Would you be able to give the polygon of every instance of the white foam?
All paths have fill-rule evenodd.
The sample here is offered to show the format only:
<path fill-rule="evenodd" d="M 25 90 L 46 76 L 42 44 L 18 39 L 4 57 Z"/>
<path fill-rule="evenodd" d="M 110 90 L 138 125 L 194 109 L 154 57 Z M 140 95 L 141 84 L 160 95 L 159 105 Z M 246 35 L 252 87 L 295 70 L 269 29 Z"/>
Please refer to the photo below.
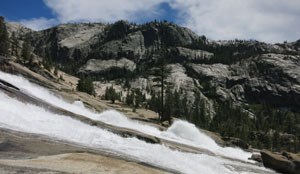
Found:
<path fill-rule="evenodd" d="M 0 110 L 0 126 L 16 130 L 27 132 L 42 134 L 80 143 L 91 147 L 108 149 L 116 153 L 120 153 L 128 156 L 132 156 L 135 158 L 148 163 L 178 170 L 187 173 L 198 173 L 202 171 L 211 172 L 224 173 L 224 171 L 233 171 L 223 164 L 238 163 L 216 157 L 212 157 L 207 155 L 194 155 L 173 151 L 161 145 L 150 145 L 141 141 L 137 140 L 133 138 L 125 139 L 100 129 L 86 125 L 82 123 L 69 118 L 50 113 L 38 107 L 21 103 L 1 93 Z M 209 137 L 197 129 L 194 125 L 184 121 L 176 121 L 167 131 L 163 132 L 154 127 L 146 125 L 136 121 L 131 120 L 122 114 L 112 110 L 106 111 L 99 114 L 85 108 L 82 102 L 77 101 L 72 104 L 65 101 L 61 98 L 52 94 L 47 90 L 29 82 L 24 78 L 4 73 L 0 71 L 0 78 L 9 82 L 30 94 L 57 106 L 93 119 L 100 120 L 110 124 L 133 129 L 155 136 L 203 148 L 211 151 L 219 155 L 226 156 L 246 161 L 251 154 L 235 148 L 223 148 L 219 146 Z M 201 163 L 201 168 L 196 164 L 190 165 L 188 161 L 193 161 Z M 213 164 L 208 165 L 209 161 L 204 159 L 210 159 Z M 218 167 L 213 167 L 215 162 Z M 242 163 L 237 164 L 242 165 Z"/>
<path fill-rule="evenodd" d="M 0 92 L 0 126 L 6 128 L 24 132 L 41 134 L 81 144 L 93 148 L 107 149 L 106 150 L 116 154 L 120 154 L 155 166 L 172 169 L 185 173 L 193 174 L 194 173 L 202 173 L 204 172 L 209 174 L 222 173 L 228 174 L 237 173 L 234 169 L 230 169 L 228 166 L 234 165 L 243 166 L 245 172 L 246 171 L 258 170 L 261 172 L 267 172 L 267 170 L 259 167 L 231 161 L 212 156 L 204 155 L 199 155 L 175 151 L 161 145 L 157 145 L 149 144 L 134 138 L 123 138 L 112 133 L 106 131 L 102 129 L 91 126 L 65 116 L 54 114 L 36 106 L 20 102 L 7 96 Z"/>
<path fill-rule="evenodd" d="M 81 108 L 85 108 L 85 107 L 82 101 L 76 100 L 78 101 L 74 101 L 73 104 L 73 105 L 77 106 Z"/>

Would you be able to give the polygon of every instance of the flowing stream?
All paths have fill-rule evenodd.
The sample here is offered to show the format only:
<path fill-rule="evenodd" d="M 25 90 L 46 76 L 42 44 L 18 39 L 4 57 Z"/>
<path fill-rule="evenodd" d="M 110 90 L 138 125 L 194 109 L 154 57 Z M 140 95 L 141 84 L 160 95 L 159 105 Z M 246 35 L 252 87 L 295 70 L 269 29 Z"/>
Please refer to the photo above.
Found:
<path fill-rule="evenodd" d="M 20 88 L 23 92 L 34 96 L 54 105 L 78 114 L 116 126 L 128 128 L 161 138 L 168 140 L 206 149 L 216 154 L 215 156 L 204 154 L 197 154 L 181 152 L 174 150 L 159 144 L 150 144 L 135 138 L 124 138 L 112 133 L 97 127 L 91 126 L 66 116 L 53 113 L 43 108 L 30 104 L 21 102 L 8 96 L 0 91 L 0 127 L 23 132 L 39 134 L 72 142 L 86 146 L 90 148 L 105 150 L 115 154 L 134 159 L 157 167 L 174 170 L 183 173 L 191 174 L 196 173 L 216 174 L 221 173 L 229 174 L 242 173 L 275 173 L 275 172 L 253 164 L 253 161 L 248 160 L 251 154 L 240 149 L 227 147 L 227 148 L 220 147 L 208 136 L 200 131 L 192 124 L 185 121 L 176 121 L 165 131 L 161 131 L 156 128 L 137 121 L 131 120 L 122 114 L 114 110 L 110 110 L 99 113 L 93 111 L 87 108 L 79 101 L 73 103 L 69 103 L 60 97 L 55 95 L 48 90 L 32 83 L 22 77 L 0 72 L 0 78 Z M 239 160 L 230 160 L 222 157 L 224 156 Z"/>

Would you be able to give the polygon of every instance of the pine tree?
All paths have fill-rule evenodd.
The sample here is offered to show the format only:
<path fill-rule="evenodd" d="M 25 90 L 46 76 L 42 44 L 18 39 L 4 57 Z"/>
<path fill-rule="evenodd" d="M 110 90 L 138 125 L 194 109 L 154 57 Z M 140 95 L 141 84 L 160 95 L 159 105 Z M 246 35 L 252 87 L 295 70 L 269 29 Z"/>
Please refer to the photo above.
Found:
<path fill-rule="evenodd" d="M 9 54 L 9 41 L 7 29 L 5 23 L 4 17 L 0 16 L 0 55 L 8 56 Z"/>
<path fill-rule="evenodd" d="M 180 115 L 182 117 L 188 119 L 186 120 L 190 120 L 189 113 L 188 103 L 187 94 L 184 94 L 184 96 L 182 100 L 181 101 L 181 105 L 183 105 L 179 108 L 181 108 Z"/>
<path fill-rule="evenodd" d="M 201 127 L 204 128 L 208 128 L 209 124 L 209 117 L 206 112 L 206 108 L 204 107 L 206 107 L 205 103 L 203 99 L 200 99 L 199 108 L 200 106 L 200 115 Z"/>
<path fill-rule="evenodd" d="M 91 95 L 94 95 L 95 93 L 94 89 L 93 82 L 92 78 L 88 77 L 81 77 L 79 81 L 78 80 L 77 89 L 78 91 L 85 92 Z"/>
<path fill-rule="evenodd" d="M 119 99 L 119 97 L 114 88 L 113 87 L 112 85 L 110 88 L 106 88 L 105 95 L 105 99 L 107 100 L 111 100 L 112 103 L 115 103 L 115 100 Z"/>
<path fill-rule="evenodd" d="M 134 96 L 133 92 L 129 92 L 128 90 L 126 97 L 126 100 L 125 101 L 128 106 L 129 106 L 133 105 L 134 97 Z"/>
<path fill-rule="evenodd" d="M 30 61 L 31 55 L 31 47 L 27 41 L 24 41 L 22 45 L 22 50 L 21 54 L 23 61 L 23 63 L 28 63 Z"/>
<path fill-rule="evenodd" d="M 174 116 L 179 117 L 180 117 L 180 108 L 182 107 L 181 104 L 180 96 L 177 90 L 176 89 L 173 95 L 174 95 L 174 105 L 173 112 Z"/>
<path fill-rule="evenodd" d="M 160 87 L 160 103 L 159 116 L 159 120 L 162 121 L 169 121 L 169 124 L 171 121 L 169 116 L 168 118 L 165 114 L 164 101 L 164 96 L 165 88 L 167 84 L 167 82 L 166 80 L 170 73 L 171 73 L 171 69 L 167 66 L 168 62 L 167 58 L 167 51 L 164 47 L 160 49 L 158 59 L 156 63 L 157 67 L 154 70 L 153 75 L 157 76 L 155 77 L 157 78 L 153 79 L 157 84 L 156 86 Z"/>
<path fill-rule="evenodd" d="M 276 130 L 273 134 L 272 141 L 273 142 L 272 146 L 274 151 L 279 151 L 280 149 L 279 150 L 280 144 L 280 139 L 279 141 L 280 137 L 280 136 L 278 132 Z"/>
<path fill-rule="evenodd" d="M 139 90 L 141 89 L 135 89 L 134 91 L 134 95 L 135 107 L 138 108 L 139 108 L 143 101 L 143 95 L 141 91 Z"/>
<path fill-rule="evenodd" d="M 13 55 L 17 57 L 19 57 L 18 49 L 19 47 L 19 42 L 17 36 L 16 38 L 16 34 L 17 33 L 13 32 L 11 38 L 11 55 Z"/>

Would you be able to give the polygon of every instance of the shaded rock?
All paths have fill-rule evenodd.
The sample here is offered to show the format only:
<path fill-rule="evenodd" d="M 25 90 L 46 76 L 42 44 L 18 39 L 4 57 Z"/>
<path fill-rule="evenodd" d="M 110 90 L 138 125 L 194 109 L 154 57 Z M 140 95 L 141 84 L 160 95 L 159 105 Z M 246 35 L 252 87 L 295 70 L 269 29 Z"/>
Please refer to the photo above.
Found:
<path fill-rule="evenodd" d="M 23 37 L 30 37 L 30 43 L 33 48 L 33 52 L 42 57 L 47 57 L 52 59 L 53 61 L 61 63 L 66 63 L 65 65 L 66 67 L 70 65 L 70 60 L 74 60 L 79 61 L 77 62 L 72 62 L 72 64 L 79 63 L 85 63 L 83 62 L 79 62 L 85 58 L 91 50 L 91 46 L 98 42 L 100 36 L 103 32 L 106 27 L 106 25 L 98 23 L 89 24 L 87 23 L 82 23 L 78 24 L 64 24 L 48 29 L 42 31 L 32 32 Z"/>
<path fill-rule="evenodd" d="M 260 154 L 252 154 L 252 156 L 248 159 L 253 160 L 258 162 L 262 162 L 262 158 Z"/>
<path fill-rule="evenodd" d="M 8 151 L 8 150 L 13 148 L 15 146 L 8 140 L 4 139 L 0 139 L 0 151 Z"/>
<path fill-rule="evenodd" d="M 243 149 L 249 149 L 250 145 L 248 144 L 244 141 L 238 138 L 230 137 L 223 137 L 222 139 L 224 140 L 226 145 L 229 146 L 235 146 L 239 147 Z"/>
<path fill-rule="evenodd" d="M 191 44 L 199 38 L 199 36 L 189 29 L 184 27 L 180 27 L 177 25 L 166 23 L 164 23 L 158 26 L 158 27 L 161 33 L 160 32 L 162 38 L 167 45 L 174 46 L 178 45 L 183 46 Z"/>
<path fill-rule="evenodd" d="M 104 57 L 111 58 L 116 58 L 125 57 L 132 60 L 135 58 L 141 58 L 145 51 L 144 41 L 144 37 L 141 31 L 137 31 L 129 34 L 125 37 L 121 39 L 117 40 L 113 40 L 105 43 L 99 49 L 99 53 L 96 53 L 97 57 L 102 58 L 106 58 Z"/>
<path fill-rule="evenodd" d="M 298 160 L 293 159 L 289 153 L 285 153 L 281 154 L 273 153 L 269 151 L 265 150 L 263 150 L 262 152 L 261 150 L 261 155 L 264 166 L 275 170 L 282 173 L 293 174 L 298 174 L 300 173 L 299 162 L 299 158 L 297 158 Z M 288 156 L 289 158 L 286 157 Z"/>
<path fill-rule="evenodd" d="M 238 85 L 233 86 L 230 90 L 233 95 L 234 93 L 235 99 L 236 100 L 240 101 L 244 100 L 244 96 L 245 92 L 243 86 L 238 84 Z"/>

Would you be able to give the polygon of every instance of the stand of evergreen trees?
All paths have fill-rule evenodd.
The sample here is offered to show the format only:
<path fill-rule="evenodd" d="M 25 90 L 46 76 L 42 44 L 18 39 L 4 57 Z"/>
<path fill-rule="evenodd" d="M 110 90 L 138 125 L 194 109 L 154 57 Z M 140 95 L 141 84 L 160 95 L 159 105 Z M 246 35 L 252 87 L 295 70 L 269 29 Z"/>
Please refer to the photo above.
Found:
<path fill-rule="evenodd" d="M 195 93 L 195 99 L 193 103 L 189 103 L 185 92 L 181 91 L 180 92 L 167 89 L 165 93 L 164 112 L 168 114 L 168 116 L 187 120 L 192 123 L 194 123 L 197 127 L 210 130 L 214 132 L 218 132 L 222 137 L 235 137 L 240 139 L 249 144 L 253 147 L 262 149 L 263 148 L 275 151 L 279 151 L 286 150 L 294 152 L 300 152 L 300 114 L 290 111 L 280 109 L 265 105 L 234 106 L 231 101 L 223 102 L 215 100 L 214 102 L 214 106 L 216 113 L 214 117 L 210 119 L 206 107 L 205 100 L 201 99 L 199 94 Z M 156 112 L 159 112 L 161 103 L 160 97 L 160 93 L 153 93 L 151 98 L 147 102 L 150 109 Z M 247 111 L 247 110 L 253 111 L 251 113 Z M 288 139 L 284 138 L 286 137 L 291 137 Z"/>
<path fill-rule="evenodd" d="M 93 79 L 91 77 L 87 76 L 81 76 L 78 82 L 77 86 L 77 90 L 83 92 L 85 92 L 91 95 L 95 95 L 95 93 L 93 83 Z"/>
<path fill-rule="evenodd" d="M 113 86 L 109 87 L 109 88 L 107 87 L 105 91 L 104 98 L 106 100 L 111 100 L 112 103 L 115 103 L 116 100 L 119 100 L 120 102 L 120 94 L 117 93 L 113 87 Z"/>

